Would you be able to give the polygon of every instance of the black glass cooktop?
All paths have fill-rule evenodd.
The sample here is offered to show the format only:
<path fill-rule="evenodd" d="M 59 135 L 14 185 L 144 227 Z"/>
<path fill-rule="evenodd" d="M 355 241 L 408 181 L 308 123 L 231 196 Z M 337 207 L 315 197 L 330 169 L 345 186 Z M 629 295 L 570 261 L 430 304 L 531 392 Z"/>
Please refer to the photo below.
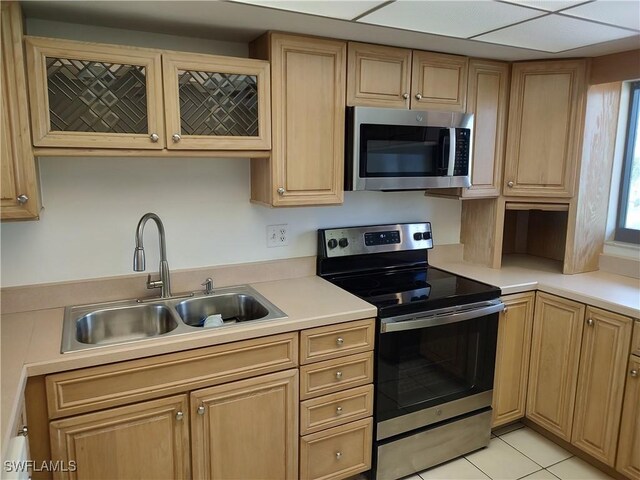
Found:
<path fill-rule="evenodd" d="M 495 299 L 499 297 L 501 292 L 499 288 L 450 273 L 433 267 L 424 267 L 378 272 L 370 272 L 337 276 L 327 280 L 378 307 L 380 317 L 388 317 L 476 302 Z"/>

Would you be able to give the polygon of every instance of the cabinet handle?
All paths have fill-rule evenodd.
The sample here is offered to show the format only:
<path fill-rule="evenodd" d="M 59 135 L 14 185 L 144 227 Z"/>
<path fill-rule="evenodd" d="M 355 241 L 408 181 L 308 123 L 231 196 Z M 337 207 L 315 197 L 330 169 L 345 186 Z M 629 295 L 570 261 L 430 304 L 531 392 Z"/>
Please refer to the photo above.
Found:
<path fill-rule="evenodd" d="M 508 310 L 508 308 L 506 305 L 503 310 L 503 314 L 504 313 L 506 314 Z"/>
<path fill-rule="evenodd" d="M 182 411 L 178 411 L 176 414 L 176 420 L 181 421 L 183 419 L 184 415 Z"/>
<path fill-rule="evenodd" d="M 172 139 L 174 143 L 176 143 L 180 142 L 181 138 L 181 135 L 177 133 L 175 133 L 172 135 Z"/>
<path fill-rule="evenodd" d="M 337 371 L 335 375 L 336 379 L 340 380 L 343 376 L 343 373 L 341 371 Z"/>
<path fill-rule="evenodd" d="M 416 99 L 418 100 L 422 99 L 422 95 L 419 93 L 418 92 L 415 96 Z"/>
<path fill-rule="evenodd" d="M 341 415 L 343 411 L 343 408 L 341 406 L 337 406 L 336 411 L 336 415 Z"/>
<path fill-rule="evenodd" d="M 513 181 L 509 181 L 507 184 L 507 185 L 509 188 L 513 188 L 514 184 L 514 182 Z"/>
<path fill-rule="evenodd" d="M 336 344 L 339 346 L 343 345 L 344 343 L 344 339 L 342 337 L 338 337 L 336 340 Z"/>
<path fill-rule="evenodd" d="M 402 96 L 402 98 L 406 100 L 407 99 L 409 98 L 409 94 L 408 93 L 404 93 Z"/>
<path fill-rule="evenodd" d="M 638 377 L 638 370 L 634 369 L 633 368 L 630 372 L 630 376 L 636 378 L 634 377 Z"/>
<path fill-rule="evenodd" d="M 23 426 L 18 431 L 18 435 L 27 437 L 26 436 L 28 435 L 28 429 L 27 425 L 25 425 Z"/>
<path fill-rule="evenodd" d="M 586 322 L 588 326 L 593 326 L 594 324 L 594 322 L 592 318 L 588 318 Z"/>
<path fill-rule="evenodd" d="M 335 455 L 337 460 L 340 460 L 341 459 L 343 455 L 342 452 L 338 451 Z"/>
<path fill-rule="evenodd" d="M 29 199 L 29 197 L 25 194 L 20 194 L 16 199 L 19 204 L 23 205 L 27 203 Z"/>
<path fill-rule="evenodd" d="M 159 139 L 159 137 L 156 133 L 152 133 L 150 136 L 150 138 L 153 143 L 157 143 Z"/>
<path fill-rule="evenodd" d="M 202 405 L 197 408 L 197 413 L 200 415 L 204 415 L 205 411 L 205 407 Z"/>
<path fill-rule="evenodd" d="M 283 195 L 285 193 L 285 189 L 283 187 L 279 187 L 277 190 L 277 192 L 279 195 Z"/>

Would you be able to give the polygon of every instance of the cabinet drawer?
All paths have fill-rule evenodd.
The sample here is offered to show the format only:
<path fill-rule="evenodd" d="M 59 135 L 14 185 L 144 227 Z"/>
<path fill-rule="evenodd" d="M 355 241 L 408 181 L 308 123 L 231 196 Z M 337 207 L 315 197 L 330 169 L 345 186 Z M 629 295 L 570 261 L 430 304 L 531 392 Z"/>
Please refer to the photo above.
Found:
<path fill-rule="evenodd" d="M 640 321 L 636 320 L 634 323 L 631 350 L 631 354 L 640 356 Z"/>
<path fill-rule="evenodd" d="M 348 390 L 320 397 L 302 402 L 300 406 L 300 434 L 305 435 L 373 415 L 373 384 Z"/>
<path fill-rule="evenodd" d="M 369 470 L 371 466 L 372 438 L 372 418 L 368 418 L 320 432 L 302 437 L 300 447 L 301 455 L 300 478 L 306 480 L 316 480 L 327 479 L 338 480 Z"/>
<path fill-rule="evenodd" d="M 301 364 L 305 364 L 373 350 L 375 323 L 375 319 L 358 321 L 306 330 L 301 332 Z"/>
<path fill-rule="evenodd" d="M 373 356 L 371 351 L 366 353 L 359 354 L 300 367 L 301 393 L 299 397 L 303 400 L 348 389 L 354 387 L 371 383 L 373 379 Z"/>
<path fill-rule="evenodd" d="M 169 395 L 207 386 L 211 386 L 236 380 L 287 369 L 297 366 L 298 354 L 297 333 L 284 334 L 137 360 L 50 375 L 46 377 L 47 404 L 50 419 L 57 418 Z"/>

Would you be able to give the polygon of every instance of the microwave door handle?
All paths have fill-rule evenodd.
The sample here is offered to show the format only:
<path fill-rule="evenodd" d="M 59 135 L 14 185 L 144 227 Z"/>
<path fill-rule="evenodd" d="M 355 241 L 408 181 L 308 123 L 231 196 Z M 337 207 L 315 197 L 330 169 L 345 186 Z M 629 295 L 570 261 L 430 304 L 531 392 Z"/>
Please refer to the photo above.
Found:
<path fill-rule="evenodd" d="M 413 330 L 438 326 L 465 321 L 496 313 L 503 311 L 505 307 L 503 303 L 496 304 L 475 309 L 454 313 L 442 315 L 424 317 L 401 321 L 397 321 L 393 318 L 381 319 L 381 333 L 387 333 L 400 331 Z"/>
<path fill-rule="evenodd" d="M 450 132 L 447 131 L 446 134 L 441 133 L 440 138 L 440 156 L 439 163 L 438 174 L 448 169 L 446 154 L 446 148 L 449 144 L 450 138 Z M 447 128 L 442 130 L 448 130 Z"/>
<path fill-rule="evenodd" d="M 447 169 L 447 176 L 451 178 L 454 174 L 454 172 L 456 153 L 456 148 L 457 144 L 456 139 L 456 128 L 449 128 L 449 155 Z"/>

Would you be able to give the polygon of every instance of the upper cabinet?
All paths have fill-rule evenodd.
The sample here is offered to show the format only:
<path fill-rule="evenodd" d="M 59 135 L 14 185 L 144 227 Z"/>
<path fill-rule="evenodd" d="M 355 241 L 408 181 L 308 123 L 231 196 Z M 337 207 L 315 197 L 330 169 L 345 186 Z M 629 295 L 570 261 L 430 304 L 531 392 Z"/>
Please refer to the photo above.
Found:
<path fill-rule="evenodd" d="M 511 92 L 503 193 L 507 196 L 572 197 L 579 159 L 586 83 L 586 63 L 582 60 L 564 60 L 537 62 L 517 63 L 512 66 Z"/>
<path fill-rule="evenodd" d="M 251 43 L 251 55 L 271 61 L 272 106 L 272 150 L 270 159 L 252 159 L 251 201 L 274 206 L 290 206 L 339 204 L 343 202 L 346 69 L 346 42 L 275 33 L 268 33 Z"/>
<path fill-rule="evenodd" d="M 1 136 L 0 140 L 1 188 L 0 219 L 5 220 L 16 220 L 37 219 L 39 214 L 39 202 L 35 163 L 31 145 L 29 122 L 24 60 L 22 44 L 22 16 L 18 2 L 2 2 L 0 11 L 1 23 L 1 70 L 0 77 L 1 91 L 0 100 L 2 116 L 0 123 Z"/>
<path fill-rule="evenodd" d="M 269 67 L 267 62 L 229 57 L 165 52 L 158 50 L 29 37 L 26 41 L 32 114 L 33 144 L 37 147 L 54 147 L 92 149 L 193 150 L 257 150 L 270 148 L 269 111 Z"/>
<path fill-rule="evenodd" d="M 406 108 L 425 110 L 442 110 L 464 112 L 466 107 L 467 77 L 468 61 L 466 57 L 382 46 L 350 42 L 348 54 L 348 90 L 347 99 L 348 105 L 355 106 Z"/>

